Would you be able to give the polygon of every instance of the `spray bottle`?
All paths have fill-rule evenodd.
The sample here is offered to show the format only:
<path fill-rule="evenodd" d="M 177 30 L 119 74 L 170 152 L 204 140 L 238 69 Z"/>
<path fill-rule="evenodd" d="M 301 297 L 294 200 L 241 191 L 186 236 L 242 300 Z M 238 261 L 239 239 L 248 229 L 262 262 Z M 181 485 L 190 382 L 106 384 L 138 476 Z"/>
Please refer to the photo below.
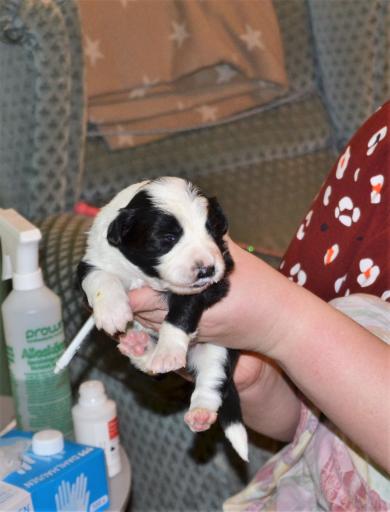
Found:
<path fill-rule="evenodd" d="M 13 288 L 1 306 L 11 379 L 12 394 L 14 399 L 18 426 L 24 430 L 36 431 L 44 429 L 58 429 L 67 437 L 72 436 L 71 395 L 69 377 L 66 371 L 56 375 L 53 371 L 56 361 L 65 350 L 60 298 L 45 286 L 38 260 L 38 246 L 42 235 L 37 228 L 12 209 L 0 209 L 0 234 L 3 257 L 2 262 L 2 280 L 12 278 Z"/>

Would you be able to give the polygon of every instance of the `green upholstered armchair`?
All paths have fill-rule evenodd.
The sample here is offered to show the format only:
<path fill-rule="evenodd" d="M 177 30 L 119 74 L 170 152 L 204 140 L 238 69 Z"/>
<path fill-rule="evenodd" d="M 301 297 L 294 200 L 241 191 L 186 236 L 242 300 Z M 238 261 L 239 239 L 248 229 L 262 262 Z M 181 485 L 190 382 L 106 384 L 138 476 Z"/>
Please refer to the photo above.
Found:
<path fill-rule="evenodd" d="M 274 0 L 283 38 L 290 89 L 283 99 L 244 119 L 211 128 L 179 134 L 144 146 L 110 152 L 102 140 L 86 136 L 83 72 L 82 37 L 76 0 L 0 0 L 0 207 L 13 207 L 40 226 L 44 235 L 41 247 L 41 261 L 48 285 L 62 296 L 67 340 L 71 339 L 88 315 L 74 286 L 74 269 L 83 252 L 90 219 L 72 213 L 73 206 L 79 198 L 99 205 L 124 186 L 148 177 L 168 174 L 188 177 L 209 193 L 217 195 L 229 216 L 232 236 L 272 254 L 282 254 L 339 150 L 362 121 L 390 95 L 389 41 L 390 3 L 386 0 Z M 274 447 L 270 441 L 255 437 L 251 446 L 251 463 L 247 469 L 240 464 L 226 445 L 217 428 L 201 436 L 194 436 L 183 423 L 182 418 L 188 397 L 187 384 L 174 375 L 155 380 L 136 372 L 105 335 L 94 332 L 71 364 L 72 379 L 75 386 L 83 379 L 91 377 L 103 380 L 111 396 L 118 402 L 122 442 L 133 465 L 132 511 L 218 510 L 225 498 L 240 489 Z"/>

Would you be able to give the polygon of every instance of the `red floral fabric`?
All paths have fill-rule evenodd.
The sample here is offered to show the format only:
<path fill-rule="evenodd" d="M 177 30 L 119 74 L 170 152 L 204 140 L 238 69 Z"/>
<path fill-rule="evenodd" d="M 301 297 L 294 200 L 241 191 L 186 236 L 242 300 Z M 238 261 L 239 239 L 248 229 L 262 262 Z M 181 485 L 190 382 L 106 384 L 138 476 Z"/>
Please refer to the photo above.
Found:
<path fill-rule="evenodd" d="M 296 235 L 290 245 L 280 266 L 281 272 L 292 280 L 305 287 L 326 301 L 342 296 L 360 292 L 375 295 L 390 302 L 390 102 L 387 102 L 370 117 L 356 133 L 342 152 L 298 229 Z"/>

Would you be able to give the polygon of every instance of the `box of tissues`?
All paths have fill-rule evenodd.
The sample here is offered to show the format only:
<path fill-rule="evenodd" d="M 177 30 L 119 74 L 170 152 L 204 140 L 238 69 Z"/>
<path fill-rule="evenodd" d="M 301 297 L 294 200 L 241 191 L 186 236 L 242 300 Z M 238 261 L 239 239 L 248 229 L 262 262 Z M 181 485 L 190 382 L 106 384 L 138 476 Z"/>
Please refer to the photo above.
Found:
<path fill-rule="evenodd" d="M 58 512 L 73 511 L 103 511 L 109 507 L 108 487 L 104 454 L 102 449 L 79 444 L 64 440 L 62 434 L 55 430 L 46 430 L 34 434 L 13 430 L 0 438 L 0 511 L 33 512 L 54 511 Z"/>

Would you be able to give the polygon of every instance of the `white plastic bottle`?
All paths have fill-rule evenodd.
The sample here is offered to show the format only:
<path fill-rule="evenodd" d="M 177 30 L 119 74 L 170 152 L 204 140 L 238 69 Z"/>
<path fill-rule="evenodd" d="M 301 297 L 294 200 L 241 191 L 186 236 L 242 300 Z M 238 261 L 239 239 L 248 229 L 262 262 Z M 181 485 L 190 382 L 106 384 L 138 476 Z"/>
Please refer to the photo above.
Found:
<path fill-rule="evenodd" d="M 103 383 L 97 380 L 90 380 L 81 384 L 79 391 L 79 401 L 72 409 L 75 437 L 76 441 L 80 443 L 103 448 L 105 455 L 108 476 L 112 477 L 119 473 L 121 468 L 119 433 L 117 414 L 117 410 L 115 402 L 107 397 Z"/>
<path fill-rule="evenodd" d="M 12 277 L 13 288 L 1 306 L 2 312 L 7 353 L 11 378 L 11 387 L 15 405 L 18 427 L 24 430 L 37 431 L 47 429 L 58 429 L 67 437 L 71 437 L 73 432 L 71 414 L 71 392 L 68 372 L 63 372 L 57 376 L 53 372 L 56 361 L 65 349 L 61 305 L 59 297 L 45 286 L 38 263 L 38 245 L 42 235 L 38 229 L 12 209 L 0 209 L 0 234 L 3 256 L 2 263 L 4 280 Z"/>

